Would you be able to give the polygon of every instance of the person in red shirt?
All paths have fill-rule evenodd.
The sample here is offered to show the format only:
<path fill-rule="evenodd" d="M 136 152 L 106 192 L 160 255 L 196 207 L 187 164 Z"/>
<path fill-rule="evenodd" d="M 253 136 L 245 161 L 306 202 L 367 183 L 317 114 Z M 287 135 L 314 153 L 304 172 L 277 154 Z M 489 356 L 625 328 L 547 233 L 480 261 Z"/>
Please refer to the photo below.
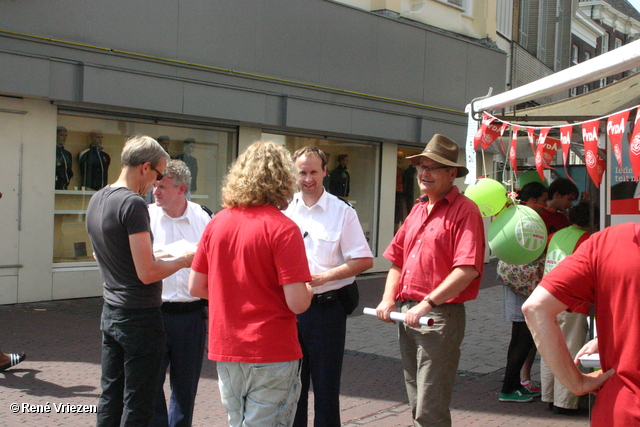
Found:
<path fill-rule="evenodd" d="M 292 425 L 300 391 L 300 361 L 302 357 L 295 317 L 309 308 L 314 291 L 308 283 L 312 280 L 299 227 L 279 210 L 287 207 L 295 192 L 296 177 L 291 155 L 283 146 L 270 142 L 258 142 L 250 146 L 236 161 L 225 178 L 222 194 L 225 209 L 214 216 L 207 226 L 196 251 L 189 280 L 191 295 L 209 300 L 209 334 L 208 359 L 216 361 L 221 397 L 227 412 L 230 426 L 259 425 Z"/>
<path fill-rule="evenodd" d="M 639 424 L 640 418 L 640 340 L 640 306 L 637 299 L 640 294 L 640 276 L 637 269 L 640 264 L 640 223 L 627 223 L 609 227 L 591 236 L 571 255 L 566 258 L 544 278 L 522 308 L 541 355 L 557 379 L 574 394 L 579 395 L 598 391 L 592 413 L 592 426 L 621 427 Z M 575 312 L 583 303 L 594 304 L 598 327 L 598 341 L 589 343 L 572 359 L 556 320 L 557 315 L 568 308 Z M 583 375 L 576 365 L 579 356 L 586 352 L 599 352 L 602 370 Z"/>
<path fill-rule="evenodd" d="M 399 341 L 407 392 L 415 426 L 451 425 L 449 406 L 460 355 L 460 345 L 463 339 L 466 320 L 464 302 L 477 298 L 483 269 L 485 245 L 483 222 L 477 205 L 462 194 L 454 184 L 454 179 L 467 175 L 469 171 L 457 162 L 459 149 L 455 142 L 436 133 L 421 154 L 411 157 L 419 157 L 417 180 L 424 195 L 414 207 L 384 253 L 384 257 L 392 262 L 382 300 L 377 308 L 377 315 L 382 321 L 391 322 L 390 313 L 396 310 L 397 301 L 401 312 L 406 315 L 404 323 L 399 325 Z M 427 314 L 435 320 L 434 326 L 419 326 L 418 319 Z"/>
<path fill-rule="evenodd" d="M 547 209 L 541 210 L 540 215 L 547 226 L 548 236 L 559 230 L 569 226 L 571 223 L 565 213 L 573 204 L 577 200 L 579 195 L 579 191 L 576 185 L 570 179 L 561 177 L 556 179 L 549 185 L 548 194 Z"/>

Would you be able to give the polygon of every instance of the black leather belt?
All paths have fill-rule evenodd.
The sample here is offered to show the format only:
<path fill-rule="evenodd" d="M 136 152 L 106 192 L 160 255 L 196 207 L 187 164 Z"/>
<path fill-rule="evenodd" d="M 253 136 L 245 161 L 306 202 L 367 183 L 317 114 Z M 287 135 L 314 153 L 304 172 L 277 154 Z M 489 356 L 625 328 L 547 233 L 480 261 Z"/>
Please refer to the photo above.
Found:
<path fill-rule="evenodd" d="M 339 300 L 341 294 L 339 289 L 337 290 L 333 290 L 329 291 L 319 294 L 315 294 L 312 299 L 312 304 L 321 304 Z"/>
<path fill-rule="evenodd" d="M 199 310 L 207 305 L 207 300 L 201 300 L 198 300 L 190 302 L 163 302 L 161 306 L 162 311 L 167 313 L 174 314 L 184 314 L 193 312 Z"/>

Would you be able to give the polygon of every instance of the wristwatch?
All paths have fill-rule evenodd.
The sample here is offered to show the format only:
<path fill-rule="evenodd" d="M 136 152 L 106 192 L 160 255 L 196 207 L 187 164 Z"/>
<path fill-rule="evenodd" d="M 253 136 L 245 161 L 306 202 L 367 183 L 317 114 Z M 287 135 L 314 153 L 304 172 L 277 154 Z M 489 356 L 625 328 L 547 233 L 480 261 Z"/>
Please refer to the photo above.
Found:
<path fill-rule="evenodd" d="M 430 295 L 427 295 L 424 299 L 424 301 L 428 302 L 431 307 L 434 308 L 438 307 L 438 306 L 430 297 Z"/>

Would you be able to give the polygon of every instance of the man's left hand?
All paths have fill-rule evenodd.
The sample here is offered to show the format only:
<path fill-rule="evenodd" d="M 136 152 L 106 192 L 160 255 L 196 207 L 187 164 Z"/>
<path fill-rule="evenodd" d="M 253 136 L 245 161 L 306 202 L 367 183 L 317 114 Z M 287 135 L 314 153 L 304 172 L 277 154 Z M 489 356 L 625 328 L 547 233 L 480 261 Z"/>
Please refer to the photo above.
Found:
<path fill-rule="evenodd" d="M 422 301 L 413 307 L 406 313 L 405 320 L 405 324 L 412 327 L 417 328 L 421 326 L 418 322 L 421 317 L 425 316 L 430 313 L 431 309 L 431 305 L 426 301 Z"/>

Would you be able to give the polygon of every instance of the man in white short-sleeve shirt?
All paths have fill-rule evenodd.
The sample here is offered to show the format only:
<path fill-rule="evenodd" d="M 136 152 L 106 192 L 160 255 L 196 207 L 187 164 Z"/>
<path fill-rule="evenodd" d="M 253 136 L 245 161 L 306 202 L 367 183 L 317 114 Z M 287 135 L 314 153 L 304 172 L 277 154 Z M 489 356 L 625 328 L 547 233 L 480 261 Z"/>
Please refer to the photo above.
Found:
<path fill-rule="evenodd" d="M 315 426 L 340 427 L 340 413 L 339 402 L 340 380 L 346 333 L 346 317 L 354 309 L 355 276 L 372 267 L 372 254 L 359 222 L 355 209 L 347 202 L 327 192 L 323 187 L 323 179 L 326 174 L 326 155 L 316 147 L 308 146 L 294 152 L 299 190 L 285 212 L 299 227 L 304 241 L 315 295 L 308 310 L 298 316 L 298 333 L 303 352 L 303 362 L 301 374 L 302 388 L 295 419 L 294 427 L 307 426 L 308 400 L 309 386 L 313 382 L 314 398 Z"/>
<path fill-rule="evenodd" d="M 190 269 L 185 267 L 163 280 L 162 297 L 162 314 L 167 337 L 156 398 L 154 416 L 149 426 L 170 426 L 191 425 L 198 382 L 201 370 L 206 339 L 206 300 L 191 296 L 188 289 Z M 167 245 L 184 240 L 190 244 L 197 244 L 210 218 L 201 206 L 186 199 L 191 183 L 191 172 L 182 160 L 169 160 L 163 178 L 154 184 L 153 196 L 156 203 L 149 206 L 150 223 L 154 238 L 153 248 L 156 254 L 162 253 Z M 170 367 L 171 398 L 168 411 L 163 386 L 168 367 Z"/>

